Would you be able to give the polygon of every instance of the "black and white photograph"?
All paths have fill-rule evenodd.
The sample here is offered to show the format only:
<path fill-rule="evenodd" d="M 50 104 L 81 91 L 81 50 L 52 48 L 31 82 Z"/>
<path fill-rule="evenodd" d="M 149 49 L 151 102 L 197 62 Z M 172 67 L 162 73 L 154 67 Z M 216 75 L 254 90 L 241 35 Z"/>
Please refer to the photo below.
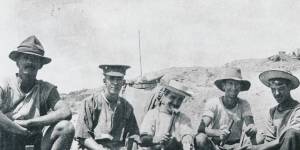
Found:
<path fill-rule="evenodd" d="M 0 150 L 300 150 L 300 18 L 300 1 L 293 0 L 129 0 L 5 0 L 0 5 L 0 77 Z"/>

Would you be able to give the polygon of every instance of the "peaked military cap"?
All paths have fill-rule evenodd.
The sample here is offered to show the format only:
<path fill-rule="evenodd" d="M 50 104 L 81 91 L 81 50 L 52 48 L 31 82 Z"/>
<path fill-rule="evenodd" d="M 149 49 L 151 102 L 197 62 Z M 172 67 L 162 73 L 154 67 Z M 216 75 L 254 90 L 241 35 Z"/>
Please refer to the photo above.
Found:
<path fill-rule="evenodd" d="M 46 57 L 44 56 L 45 52 L 43 47 L 41 43 L 37 38 L 36 36 L 32 35 L 24 40 L 17 48 L 17 50 L 13 51 L 9 54 L 9 58 L 15 61 L 17 60 L 20 55 L 25 54 L 33 55 L 41 58 L 41 60 L 43 64 L 47 64 L 51 62 L 51 58 Z"/>
<path fill-rule="evenodd" d="M 105 64 L 103 65 L 99 65 L 99 68 L 103 69 L 103 74 L 109 76 L 121 76 L 121 77 L 125 76 L 126 72 L 126 70 L 130 68 L 130 66 L 126 65 L 115 65 L 109 64 Z"/>

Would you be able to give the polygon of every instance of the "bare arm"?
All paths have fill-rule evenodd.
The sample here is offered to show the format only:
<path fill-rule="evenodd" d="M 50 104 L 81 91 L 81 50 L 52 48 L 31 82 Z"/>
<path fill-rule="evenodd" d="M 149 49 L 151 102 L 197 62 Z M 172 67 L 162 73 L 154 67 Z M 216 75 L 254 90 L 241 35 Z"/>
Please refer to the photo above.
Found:
<path fill-rule="evenodd" d="M 6 108 L 8 107 L 6 101 L 7 103 L 7 100 L 5 94 L 5 93 L 2 87 L 0 87 L 0 128 L 5 131 L 12 133 L 24 135 L 29 135 L 30 133 L 30 131 L 11 120 L 4 112 L 8 110 Z"/>
<path fill-rule="evenodd" d="M 103 150 L 103 146 L 99 144 L 92 138 L 89 138 L 85 139 L 80 139 L 80 143 L 81 141 L 83 145 L 90 150 Z"/>
<path fill-rule="evenodd" d="M 219 129 L 215 129 L 205 128 L 205 134 L 206 132 L 207 136 L 212 137 L 217 137 L 221 136 L 221 131 Z M 206 127 L 209 126 L 212 120 L 210 117 L 204 116 L 202 118 L 204 122 Z"/>
<path fill-rule="evenodd" d="M 258 145 L 260 149 L 265 149 L 266 150 L 275 148 L 279 146 L 279 139 L 275 139 L 277 140 L 274 140 L 270 142 L 265 143 L 260 145 Z"/>
<path fill-rule="evenodd" d="M 68 106 L 67 106 L 65 102 L 61 101 L 58 101 L 55 106 L 53 110 L 54 110 L 53 112 L 49 113 L 46 115 L 34 118 L 29 120 L 30 122 L 29 126 L 45 126 L 53 124 L 58 122 L 62 120 L 70 120 L 71 118 L 71 111 Z"/>
<path fill-rule="evenodd" d="M 253 116 L 245 116 L 244 118 L 246 126 L 245 130 L 244 131 L 246 136 L 250 137 L 251 144 L 254 145 L 258 145 L 256 144 L 260 143 L 260 139 L 259 141 L 256 137 L 257 131 L 256 125 L 255 127 L 254 122 Z"/>
<path fill-rule="evenodd" d="M 0 128 L 6 131 L 17 134 L 26 135 L 30 134 L 30 131 L 29 131 L 25 128 L 19 125 L 11 120 L 5 115 L 0 111 Z"/>

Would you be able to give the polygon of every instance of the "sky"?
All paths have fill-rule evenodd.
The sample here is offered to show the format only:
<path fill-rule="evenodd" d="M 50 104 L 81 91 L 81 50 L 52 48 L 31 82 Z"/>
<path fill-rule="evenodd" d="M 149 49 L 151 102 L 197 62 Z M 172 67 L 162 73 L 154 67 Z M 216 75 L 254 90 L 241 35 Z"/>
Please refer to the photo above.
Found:
<path fill-rule="evenodd" d="M 52 58 L 52 62 L 42 68 L 38 74 L 38 78 L 48 81 L 58 86 L 59 92 L 68 92 L 85 88 L 96 88 L 102 83 L 102 71 L 98 68 L 98 64 L 126 64 L 131 66 L 126 78 L 133 78 L 139 75 L 139 62 L 138 31 L 140 31 L 141 40 L 142 60 L 143 72 L 145 73 L 171 67 L 214 66 L 219 66 L 236 59 L 265 58 L 275 54 L 280 50 L 293 51 L 300 47 L 300 21 L 299 17 L 300 11 L 300 2 L 296 0 L 287 0 L 281 1 L 275 0 L 156 0 L 72 0 L 10 0 L 1 3 L 0 8 L 0 58 L 0 66 L 3 70 L 0 74 L 0 78 L 13 75 L 17 70 L 15 63 L 8 58 L 9 53 L 13 50 L 26 38 L 31 35 L 36 35 L 45 48 L 45 56 Z"/>

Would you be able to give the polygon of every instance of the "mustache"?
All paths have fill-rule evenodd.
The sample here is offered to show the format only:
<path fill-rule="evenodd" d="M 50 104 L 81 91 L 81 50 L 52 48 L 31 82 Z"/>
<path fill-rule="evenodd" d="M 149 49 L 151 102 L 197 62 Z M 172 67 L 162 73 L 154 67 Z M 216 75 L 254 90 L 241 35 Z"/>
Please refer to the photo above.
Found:
<path fill-rule="evenodd" d="M 24 68 L 31 68 L 36 69 L 38 67 L 36 65 L 32 64 L 26 64 L 25 63 Z"/>

